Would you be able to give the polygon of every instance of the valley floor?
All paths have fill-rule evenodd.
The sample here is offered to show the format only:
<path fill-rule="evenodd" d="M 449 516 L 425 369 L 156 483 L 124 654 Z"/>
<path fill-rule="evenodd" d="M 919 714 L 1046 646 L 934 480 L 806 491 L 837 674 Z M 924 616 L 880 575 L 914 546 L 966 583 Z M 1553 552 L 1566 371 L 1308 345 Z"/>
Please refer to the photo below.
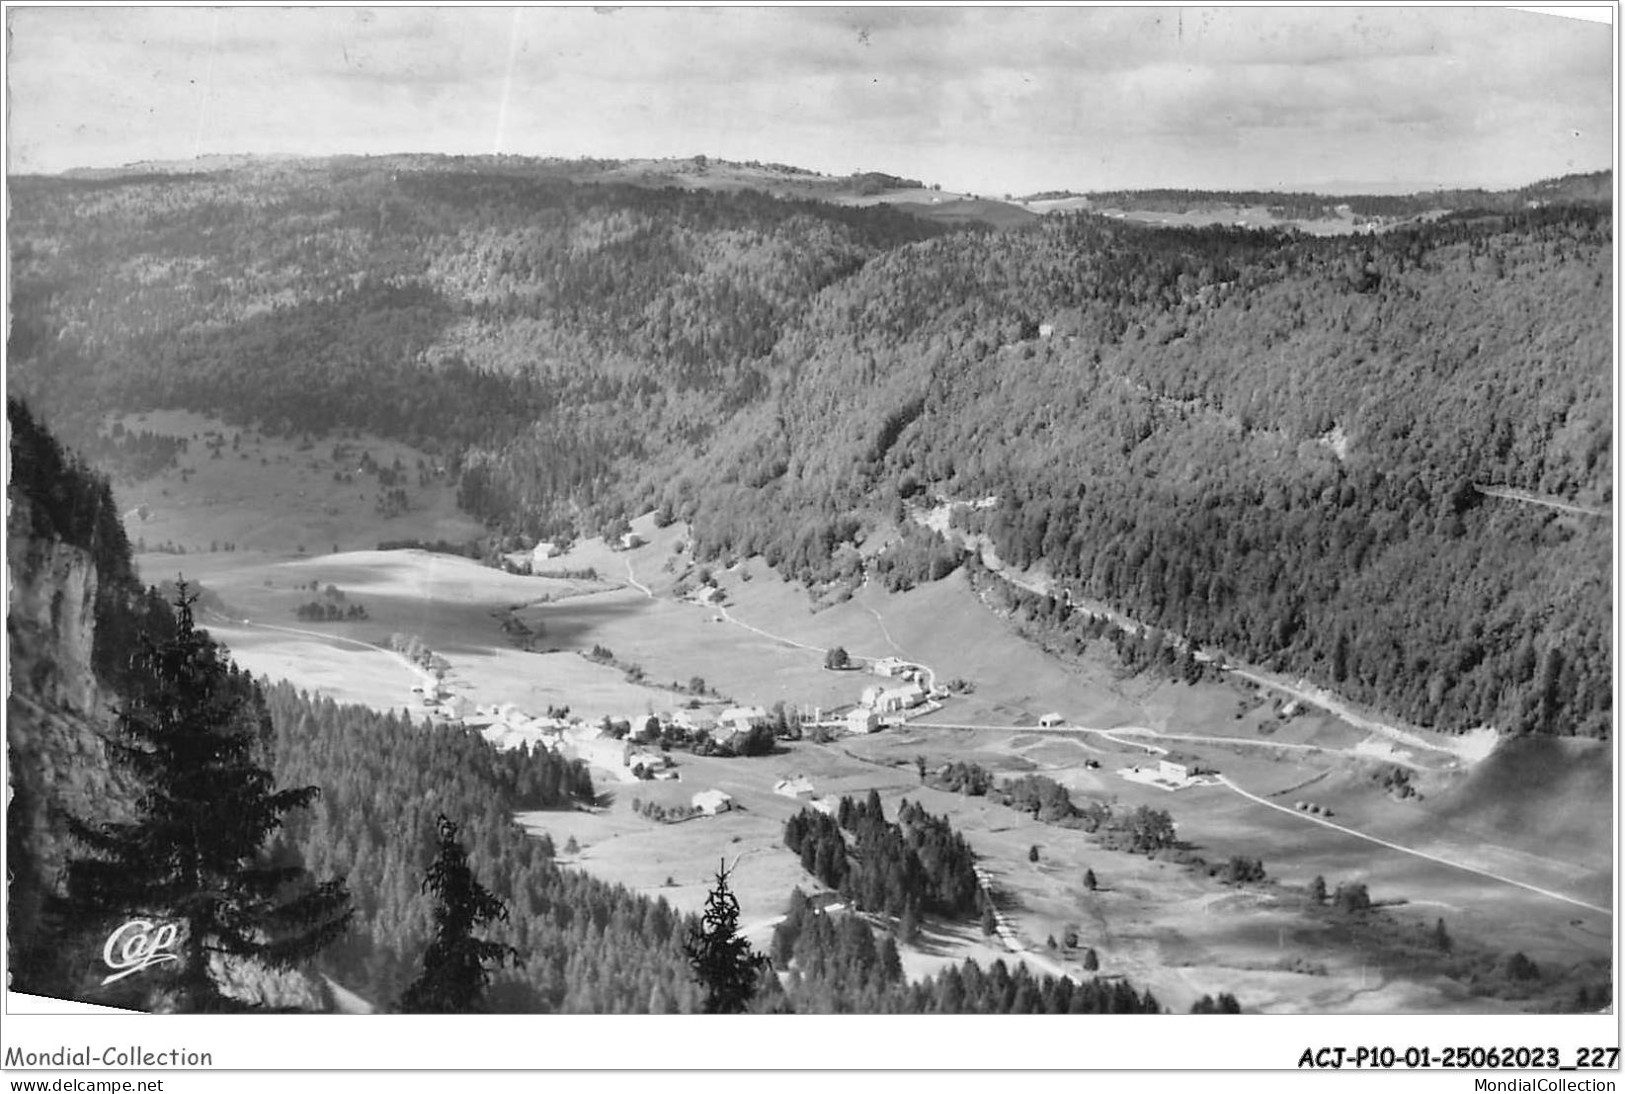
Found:
<path fill-rule="evenodd" d="M 1391 921 L 1420 930 L 1443 918 L 1452 936 L 1489 954 L 1523 951 L 1558 979 L 1575 964 L 1612 958 L 1612 781 L 1604 744 L 1554 741 L 1511 758 L 1451 739 L 1407 739 L 1271 691 L 1237 675 L 1192 686 L 1118 676 L 1101 661 L 1065 664 L 1036 650 L 987 609 L 959 575 L 894 596 L 869 583 L 848 601 L 813 614 L 804 594 L 754 558 L 715 573 L 722 602 L 700 605 L 673 593 L 693 572 L 682 526 L 634 522 L 646 544 L 625 552 L 588 540 L 546 566 L 551 576 L 519 576 L 429 551 L 341 550 L 314 554 L 293 509 L 271 542 L 256 539 L 246 500 L 129 519 L 175 539 L 199 513 L 219 539 L 242 533 L 233 550 L 144 555 L 137 560 L 149 581 L 181 573 L 210 592 L 205 622 L 245 668 L 350 702 L 422 716 L 504 708 L 532 717 L 559 712 L 590 722 L 738 703 L 823 713 L 853 704 L 874 675 L 824 670 L 823 651 L 841 645 L 859 662 L 893 655 L 924 668 L 927 684 L 970 681 L 937 712 L 872 735 L 785 743 L 771 756 L 728 760 L 675 751 L 677 781 L 636 782 L 605 755 L 589 751 L 606 802 L 595 811 L 525 814 L 524 826 L 580 848 L 563 862 L 698 911 L 719 862 L 730 863 L 748 936 L 765 946 L 793 887 L 819 888 L 783 845 L 783 822 L 807 803 L 773 792 L 778 781 L 804 775 L 820 798 L 878 791 L 890 815 L 905 798 L 947 815 L 972 844 L 1002 912 L 999 932 L 987 938 L 975 924 L 929 923 L 922 943 L 903 954 L 910 976 L 967 958 L 1023 960 L 1042 973 L 1081 975 L 1084 949 L 1096 949 L 1102 975 L 1123 975 L 1179 1012 L 1205 994 L 1234 993 L 1250 1011 L 1319 1013 L 1497 1012 L 1521 1004 L 1474 994 L 1460 981 L 1415 973 L 1403 949 L 1306 905 L 1308 883 L 1363 883 Z M 1065 784 L 1075 800 L 1168 809 L 1193 852 L 1217 864 L 1239 855 L 1264 861 L 1267 883 L 1234 887 L 1169 861 L 1105 849 L 1096 835 L 1047 825 L 1001 805 L 921 786 L 919 758 L 930 768 L 973 761 L 1002 776 L 1038 772 Z M 736 810 L 665 825 L 645 818 L 633 804 L 685 805 L 707 788 L 730 794 Z M 1172 788 L 1119 773 L 1165 760 L 1219 773 Z M 331 590 L 366 617 L 314 623 L 294 611 Z M 442 683 L 400 653 L 401 639 L 414 637 L 446 663 Z M 431 488 L 419 533 L 452 529 Z M 1416 793 L 1403 799 L 1381 780 L 1403 769 Z M 1040 729 L 1039 717 L 1054 712 L 1064 724 Z M 357 525 L 345 538 L 377 542 Z"/>

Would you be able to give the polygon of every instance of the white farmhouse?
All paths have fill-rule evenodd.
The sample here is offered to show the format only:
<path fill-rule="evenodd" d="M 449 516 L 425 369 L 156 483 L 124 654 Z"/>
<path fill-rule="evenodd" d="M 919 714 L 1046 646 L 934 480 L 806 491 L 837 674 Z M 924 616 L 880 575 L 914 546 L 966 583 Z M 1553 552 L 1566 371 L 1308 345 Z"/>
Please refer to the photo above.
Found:
<path fill-rule="evenodd" d="M 774 788 L 775 793 L 794 799 L 811 798 L 814 793 L 814 786 L 810 779 L 803 774 L 792 778 L 782 779 L 775 783 Z"/>
<path fill-rule="evenodd" d="M 880 713 L 891 713 L 905 710 L 924 703 L 927 697 L 926 689 L 915 682 L 900 687 L 880 690 L 871 705 Z"/>
<path fill-rule="evenodd" d="M 695 733 L 700 731 L 711 732 L 716 729 L 716 719 L 708 715 L 685 710 L 679 710 L 672 714 L 671 722 L 673 726 L 689 733 Z"/>
<path fill-rule="evenodd" d="M 880 720 L 877 711 L 867 706 L 859 706 L 846 714 L 844 718 L 846 732 L 857 734 L 865 734 L 873 732 L 879 728 Z"/>
<path fill-rule="evenodd" d="M 724 792 L 715 789 L 711 789 L 694 794 L 691 805 L 705 815 L 717 815 L 732 809 L 732 798 Z"/>
<path fill-rule="evenodd" d="M 664 753 L 641 750 L 636 750 L 628 753 L 624 758 L 623 763 L 629 770 L 641 765 L 645 770 L 652 773 L 665 768 L 671 765 L 670 757 Z"/>
<path fill-rule="evenodd" d="M 726 708 L 718 717 L 719 726 L 726 732 L 743 732 L 748 731 L 758 725 L 767 723 L 770 719 L 768 711 L 759 706 Z"/>

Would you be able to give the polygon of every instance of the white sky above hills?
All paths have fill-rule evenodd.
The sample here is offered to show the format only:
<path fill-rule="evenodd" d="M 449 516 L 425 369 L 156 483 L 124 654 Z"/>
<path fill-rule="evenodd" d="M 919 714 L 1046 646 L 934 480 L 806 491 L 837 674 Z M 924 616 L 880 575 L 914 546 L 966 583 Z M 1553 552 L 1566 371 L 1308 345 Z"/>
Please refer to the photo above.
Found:
<path fill-rule="evenodd" d="M 301 154 L 424 152 L 620 157 L 695 155 L 782 162 L 838 174 L 877 169 L 987 194 L 1161 186 L 1242 189 L 1402 190 L 1461 185 L 1504 187 L 1611 165 L 1615 129 L 1611 8 L 1590 9 L 1590 20 L 1504 8 L 1326 7 L 958 7 L 62 8 L 9 4 L 8 170 L 18 174 L 235 152 Z"/>

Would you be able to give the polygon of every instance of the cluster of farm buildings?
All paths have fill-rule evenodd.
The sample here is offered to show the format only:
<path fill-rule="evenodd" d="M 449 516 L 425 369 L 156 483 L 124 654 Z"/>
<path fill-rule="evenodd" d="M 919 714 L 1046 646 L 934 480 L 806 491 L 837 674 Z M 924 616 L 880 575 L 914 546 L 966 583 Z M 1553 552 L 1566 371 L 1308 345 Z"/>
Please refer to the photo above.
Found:
<path fill-rule="evenodd" d="M 551 541 L 541 541 L 528 551 L 528 559 L 523 555 L 516 556 L 518 560 L 527 560 L 534 567 L 559 558 L 570 549 L 570 544 Z M 632 550 L 646 544 L 647 540 L 641 534 L 627 530 L 609 545 L 612 550 Z M 515 556 L 510 556 L 510 560 L 515 560 Z"/>
<path fill-rule="evenodd" d="M 1134 766 L 1117 770 L 1117 774 L 1124 779 L 1171 791 L 1199 785 L 1211 785 L 1214 781 L 1211 775 L 1190 765 L 1161 759 L 1154 767 Z"/>
<path fill-rule="evenodd" d="M 870 662 L 869 670 L 875 675 L 897 681 L 890 686 L 877 684 L 864 688 L 857 705 L 835 712 L 826 720 L 819 711 L 808 724 L 855 734 L 872 733 L 888 725 L 901 723 L 909 718 L 939 710 L 946 692 L 928 687 L 929 674 L 924 668 L 892 656 Z"/>
<path fill-rule="evenodd" d="M 622 738 L 648 728 L 663 735 L 674 728 L 687 738 L 704 734 L 719 745 L 732 746 L 758 728 L 776 723 L 779 715 L 760 706 L 732 706 L 714 714 L 696 708 L 621 717 L 608 716 L 592 723 L 583 719 L 531 715 L 512 703 L 495 706 L 472 705 L 452 694 L 444 685 L 428 681 L 412 690 L 440 716 L 476 729 L 500 749 L 518 748 L 521 744 L 567 750 L 591 763 L 613 770 L 660 758 L 646 755 L 621 757 L 616 750 L 624 746 Z M 863 735 L 941 708 L 942 693 L 930 690 L 922 681 L 926 670 L 893 657 L 872 662 L 873 674 L 898 681 L 891 686 L 878 684 L 863 688 L 858 704 L 828 712 L 815 707 L 800 719 L 802 726 Z"/>
<path fill-rule="evenodd" d="M 734 747 L 762 726 L 775 726 L 781 716 L 760 706 L 732 706 L 714 714 L 694 708 L 589 721 L 580 717 L 536 716 L 511 703 L 489 706 L 470 703 L 437 679 L 423 673 L 421 681 L 411 690 L 435 716 L 477 730 L 498 749 L 543 748 L 576 758 L 615 775 L 623 782 L 681 779 L 670 754 L 648 739 L 669 735 L 673 731 L 688 739 L 707 735 L 717 746 Z M 869 672 L 892 683 L 864 687 L 858 703 L 826 713 L 816 707 L 800 720 L 803 728 L 864 735 L 940 708 L 942 694 L 927 688 L 928 671 L 897 658 L 884 658 L 869 663 Z M 811 807 L 830 812 L 834 803 L 813 795 L 810 781 L 782 779 L 779 793 L 806 800 Z M 708 790 L 694 795 L 695 810 L 714 814 L 731 808 L 731 801 L 720 791 Z"/>

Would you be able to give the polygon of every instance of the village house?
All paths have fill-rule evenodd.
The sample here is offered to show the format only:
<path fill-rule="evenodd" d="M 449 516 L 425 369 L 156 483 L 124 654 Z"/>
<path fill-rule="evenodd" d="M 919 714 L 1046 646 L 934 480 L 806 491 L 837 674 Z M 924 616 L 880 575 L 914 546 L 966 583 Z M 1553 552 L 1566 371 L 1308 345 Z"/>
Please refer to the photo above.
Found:
<path fill-rule="evenodd" d="M 753 706 L 751 707 L 737 707 L 725 709 L 718 717 L 718 726 L 721 731 L 729 733 L 747 732 L 758 725 L 766 724 L 772 717 L 763 707 Z"/>
<path fill-rule="evenodd" d="M 671 762 L 669 755 L 656 751 L 652 752 L 640 749 L 628 749 L 622 762 L 629 770 L 641 766 L 648 772 L 652 773 L 670 766 Z"/>
<path fill-rule="evenodd" d="M 1186 765 L 1163 760 L 1159 761 L 1158 770 L 1159 777 L 1172 781 L 1182 782 L 1190 778 L 1190 772 Z"/>
<path fill-rule="evenodd" d="M 634 532 L 627 532 L 620 537 L 619 544 L 621 550 L 630 550 L 644 545 L 646 541 L 642 536 Z"/>
<path fill-rule="evenodd" d="M 549 541 L 537 543 L 531 553 L 531 561 L 533 566 L 554 558 L 562 553 L 556 543 Z"/>
<path fill-rule="evenodd" d="M 463 716 L 460 720 L 464 726 L 476 729 L 494 746 L 502 750 L 516 749 L 526 745 L 532 748 L 558 749 L 570 724 L 561 719 L 532 717 L 510 706 L 499 710 L 475 706 L 473 714 Z"/>
<path fill-rule="evenodd" d="M 626 720 L 629 727 L 629 735 L 635 737 L 649 731 L 649 723 L 653 721 L 653 732 L 658 735 L 661 730 L 660 719 L 655 715 L 646 713 L 630 715 Z"/>
<path fill-rule="evenodd" d="M 712 739 L 719 745 L 735 751 L 740 751 L 748 747 L 747 742 L 753 730 L 746 728 L 730 728 L 726 725 L 718 728 L 712 735 Z"/>
<path fill-rule="evenodd" d="M 879 714 L 872 708 L 865 706 L 860 706 L 845 714 L 844 721 L 846 731 L 853 734 L 866 734 L 876 731 L 880 726 Z"/>
<path fill-rule="evenodd" d="M 595 740 L 604 736 L 602 728 L 598 723 L 578 722 L 571 723 L 564 736 L 567 741 L 574 743 L 583 743 Z"/>
<path fill-rule="evenodd" d="M 810 779 L 804 775 L 799 775 L 792 778 L 780 779 L 774 786 L 774 792 L 783 796 L 795 799 L 810 799 L 814 794 L 814 786 Z"/>
<path fill-rule="evenodd" d="M 570 723 L 558 718 L 538 717 L 529 719 L 522 724 L 520 728 L 553 746 L 561 743 Z"/>
<path fill-rule="evenodd" d="M 897 709 L 908 709 L 925 703 L 929 697 L 927 689 L 918 683 L 911 683 L 907 685 L 887 691 L 882 698 L 890 698 L 897 703 Z"/>
<path fill-rule="evenodd" d="M 494 723 L 478 729 L 482 737 L 494 747 L 500 751 L 506 751 L 516 749 L 524 742 L 522 737 L 510 727 L 501 723 Z"/>
<path fill-rule="evenodd" d="M 862 706 L 869 708 L 880 714 L 894 713 L 917 706 L 925 702 L 927 697 L 926 689 L 915 682 L 898 687 L 889 689 L 876 686 L 865 689 L 862 695 Z"/>
<path fill-rule="evenodd" d="M 629 768 L 626 764 L 627 746 L 624 741 L 603 735 L 585 739 L 578 737 L 566 740 L 566 746 L 570 754 L 625 781 L 634 781 L 629 774 Z"/>
<path fill-rule="evenodd" d="M 702 732 L 712 733 L 717 727 L 716 719 L 708 715 L 686 710 L 680 710 L 671 715 L 671 724 L 679 729 L 691 734 Z"/>
<path fill-rule="evenodd" d="M 901 676 L 913 669 L 913 666 L 897 657 L 886 657 L 873 662 L 870 670 L 876 675 L 892 678 Z"/>
<path fill-rule="evenodd" d="M 731 796 L 719 790 L 711 789 L 695 794 L 692 799 L 692 806 L 703 814 L 713 816 L 731 810 L 733 806 Z"/>

